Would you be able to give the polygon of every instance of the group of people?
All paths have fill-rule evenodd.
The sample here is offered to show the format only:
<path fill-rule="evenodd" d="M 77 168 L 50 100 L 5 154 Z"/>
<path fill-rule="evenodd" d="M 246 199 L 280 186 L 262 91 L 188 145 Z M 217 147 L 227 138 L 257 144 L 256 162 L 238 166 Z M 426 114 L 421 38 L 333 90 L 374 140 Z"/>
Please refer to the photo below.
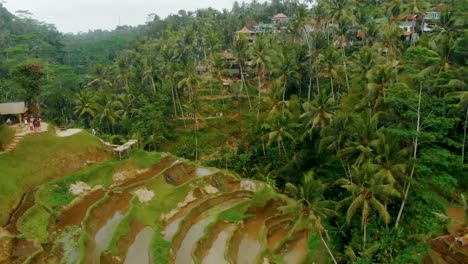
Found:
<path fill-rule="evenodd" d="M 39 118 L 28 117 L 24 117 L 24 123 L 25 127 L 29 127 L 30 132 L 41 131 L 41 119 Z"/>

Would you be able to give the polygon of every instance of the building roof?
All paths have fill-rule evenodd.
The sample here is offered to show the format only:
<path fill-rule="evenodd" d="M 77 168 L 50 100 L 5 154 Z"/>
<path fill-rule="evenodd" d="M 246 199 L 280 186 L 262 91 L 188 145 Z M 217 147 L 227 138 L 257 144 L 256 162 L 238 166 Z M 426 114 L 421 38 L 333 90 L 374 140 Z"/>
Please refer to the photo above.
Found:
<path fill-rule="evenodd" d="M 276 14 L 273 18 L 273 19 L 277 19 L 288 18 L 285 14 L 281 13 Z"/>
<path fill-rule="evenodd" d="M 235 32 L 238 34 L 242 33 L 243 34 L 254 34 L 255 32 L 251 30 L 250 30 L 245 26 L 240 30 Z"/>
<path fill-rule="evenodd" d="M 28 109 L 25 105 L 25 103 L 23 102 L 13 102 L 9 103 L 4 103 L 0 104 L 0 115 L 20 114 L 25 113 Z"/>

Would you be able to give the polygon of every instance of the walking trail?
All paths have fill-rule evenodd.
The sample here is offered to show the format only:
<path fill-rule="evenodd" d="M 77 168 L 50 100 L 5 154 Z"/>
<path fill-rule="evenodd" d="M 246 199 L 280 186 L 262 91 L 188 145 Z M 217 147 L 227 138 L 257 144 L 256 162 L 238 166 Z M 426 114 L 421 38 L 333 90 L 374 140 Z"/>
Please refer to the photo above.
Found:
<path fill-rule="evenodd" d="M 28 134 L 41 133 L 48 131 L 48 128 L 49 124 L 45 122 L 41 122 L 41 127 L 39 130 L 35 131 L 30 131 L 29 127 L 24 127 L 21 125 L 16 125 L 15 128 L 15 135 L 13 140 L 10 145 L 6 147 L 4 151 L 0 152 L 0 154 L 2 154 L 8 152 L 13 151 L 22 139 Z M 70 129 L 62 131 L 58 130 L 57 129 L 56 133 L 58 137 L 65 137 L 73 135 L 82 131 L 82 129 Z"/>

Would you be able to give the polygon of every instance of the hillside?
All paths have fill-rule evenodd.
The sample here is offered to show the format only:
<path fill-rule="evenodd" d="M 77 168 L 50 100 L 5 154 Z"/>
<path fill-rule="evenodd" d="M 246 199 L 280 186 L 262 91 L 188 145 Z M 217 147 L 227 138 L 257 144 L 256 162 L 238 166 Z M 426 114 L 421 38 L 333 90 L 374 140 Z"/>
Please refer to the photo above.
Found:
<path fill-rule="evenodd" d="M 2 175 L 2 183 L 0 186 L 0 222 L 2 226 L 7 222 L 13 208 L 17 206 L 23 194 L 35 188 L 39 185 L 52 180 L 84 168 L 94 163 L 108 159 L 109 153 L 104 152 L 104 148 L 99 140 L 88 133 L 83 132 L 73 137 L 66 137 L 60 138 L 55 135 L 55 131 L 52 127 L 47 133 L 34 134 L 30 134 L 24 137 L 18 144 L 15 150 L 6 153 L 0 154 L 0 175 Z"/>

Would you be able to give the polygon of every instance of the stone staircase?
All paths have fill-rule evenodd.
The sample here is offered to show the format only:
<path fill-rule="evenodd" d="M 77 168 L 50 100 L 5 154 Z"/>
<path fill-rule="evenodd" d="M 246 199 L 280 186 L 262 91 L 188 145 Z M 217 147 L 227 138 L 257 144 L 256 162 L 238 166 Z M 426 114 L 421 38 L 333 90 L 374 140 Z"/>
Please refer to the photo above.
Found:
<path fill-rule="evenodd" d="M 0 151 L 0 154 L 6 153 L 14 150 L 19 143 L 24 137 L 26 134 L 22 126 L 15 126 L 15 135 L 13 141 L 2 151 Z"/>

